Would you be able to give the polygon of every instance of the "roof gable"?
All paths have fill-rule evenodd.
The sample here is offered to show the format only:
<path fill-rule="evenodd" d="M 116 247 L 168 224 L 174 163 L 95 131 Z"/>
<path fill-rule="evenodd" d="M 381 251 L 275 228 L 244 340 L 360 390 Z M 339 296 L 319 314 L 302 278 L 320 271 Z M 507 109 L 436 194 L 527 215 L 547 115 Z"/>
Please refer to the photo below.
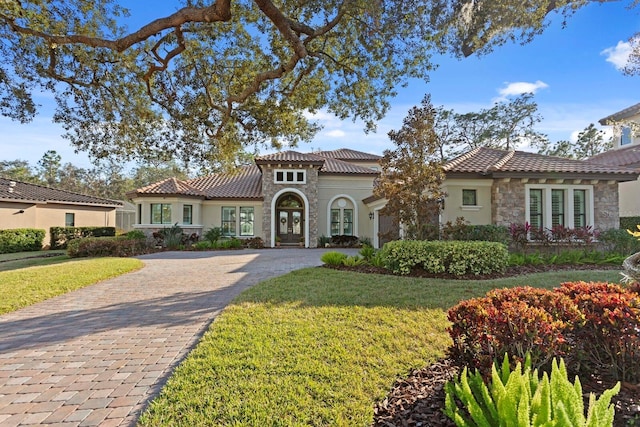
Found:
<path fill-rule="evenodd" d="M 339 160 L 348 161 L 353 161 L 357 162 L 360 161 L 365 162 L 379 161 L 382 157 L 378 155 L 363 152 L 345 148 L 337 149 L 336 150 L 315 152 L 314 154 L 325 158 L 331 158 Z"/>
<path fill-rule="evenodd" d="M 638 103 L 617 112 L 599 120 L 600 125 L 607 125 L 617 121 L 623 120 L 636 115 L 640 114 L 640 103 Z"/>
<path fill-rule="evenodd" d="M 636 145 L 632 145 L 630 146 L 601 153 L 587 160 L 591 163 L 595 163 L 604 165 L 630 167 L 636 169 L 640 169 L 640 146 Z"/>

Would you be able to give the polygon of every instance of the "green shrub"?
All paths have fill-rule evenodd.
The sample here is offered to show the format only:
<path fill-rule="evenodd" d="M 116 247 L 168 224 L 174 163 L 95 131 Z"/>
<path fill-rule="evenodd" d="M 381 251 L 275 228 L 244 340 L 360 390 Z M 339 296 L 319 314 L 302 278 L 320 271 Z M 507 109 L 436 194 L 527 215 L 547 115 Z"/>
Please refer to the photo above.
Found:
<path fill-rule="evenodd" d="M 447 273 L 458 276 L 469 274 L 478 275 L 504 271 L 508 265 L 509 255 L 505 245 L 497 242 L 457 241 L 406 241 L 394 241 L 386 243 L 382 250 L 386 268 L 397 274 L 409 274 L 412 269 L 421 268 L 430 273 Z"/>
<path fill-rule="evenodd" d="M 214 227 L 210 229 L 203 235 L 204 239 L 205 239 L 212 243 L 215 243 L 222 238 L 222 229 L 219 227 Z"/>
<path fill-rule="evenodd" d="M 237 238 L 233 237 L 231 238 L 222 240 L 218 242 L 218 248 L 221 249 L 241 249 L 243 246 L 243 241 Z"/>
<path fill-rule="evenodd" d="M 369 245 L 363 245 L 363 247 L 359 250 L 359 254 L 363 257 L 366 262 L 370 262 L 373 257 L 375 256 L 376 252 L 375 248 Z"/>
<path fill-rule="evenodd" d="M 192 246 L 192 249 L 197 250 L 206 250 L 217 249 L 217 243 L 212 243 L 212 242 L 208 240 L 205 240 L 194 243 Z"/>
<path fill-rule="evenodd" d="M 545 366 L 554 357 L 560 357 L 568 354 L 572 347 L 567 337 L 575 325 L 580 324 L 584 318 L 570 297 L 558 292 L 528 287 L 518 287 L 510 289 L 499 289 L 488 292 L 485 297 L 463 301 L 449 310 L 448 319 L 452 324 L 448 331 L 454 343 L 449 350 L 452 358 L 463 364 L 476 368 L 487 375 L 494 361 L 506 353 L 518 360 L 523 360 L 528 354 L 535 368 Z"/>
<path fill-rule="evenodd" d="M 637 229 L 637 225 L 640 225 L 640 216 L 635 216 L 633 217 L 620 217 L 620 229 L 625 230 L 629 229 L 631 230 L 635 230 Z"/>
<path fill-rule="evenodd" d="M 343 261 L 347 258 L 346 254 L 334 251 L 330 251 L 325 253 L 321 257 L 321 261 L 325 264 L 331 266 L 338 266 L 343 265 Z"/>
<path fill-rule="evenodd" d="M 353 256 L 347 256 L 347 257 L 343 259 L 343 265 L 350 267 L 353 267 L 365 264 L 365 259 L 357 255 Z"/>
<path fill-rule="evenodd" d="M 470 375 L 466 366 L 457 381 L 446 383 L 445 414 L 459 426 L 521 426 L 604 427 L 613 426 L 615 411 L 610 399 L 620 391 L 620 383 L 616 384 L 613 389 L 605 390 L 598 400 L 591 392 L 586 418 L 581 385 L 577 376 L 573 385 L 568 378 L 567 370 L 563 360 L 558 363 L 555 358 L 552 362 L 551 376 L 544 372 L 541 380 L 537 370 L 533 370 L 525 363 L 524 369 L 519 361 L 514 370 L 510 369 L 508 357 L 506 353 L 499 372 L 496 363 L 492 365 L 491 378 L 488 387 L 478 371 Z"/>
<path fill-rule="evenodd" d="M 125 237 L 88 237 L 80 239 L 74 239 L 68 242 L 67 247 L 67 254 L 71 257 L 100 257 L 104 256 L 123 257 L 133 256 L 146 253 L 150 250 L 145 239 L 132 239 Z"/>
<path fill-rule="evenodd" d="M 510 239 L 509 229 L 505 226 L 499 226 L 490 224 L 486 225 L 471 225 L 461 217 L 458 217 L 453 224 L 450 220 L 442 226 L 442 240 L 477 241 L 484 241 L 499 242 L 504 244 L 508 244 Z"/>
<path fill-rule="evenodd" d="M 125 237 L 129 239 L 146 239 L 147 237 L 145 233 L 143 231 L 139 230 L 132 230 L 124 234 Z"/>
<path fill-rule="evenodd" d="M 318 239 L 317 243 L 319 248 L 323 248 L 326 247 L 331 244 L 331 237 L 329 236 L 321 235 Z"/>
<path fill-rule="evenodd" d="M 640 251 L 640 242 L 636 239 L 625 229 L 610 229 L 600 233 L 598 239 L 604 250 L 609 253 L 627 256 Z M 636 230 L 635 226 L 630 230 Z"/>
<path fill-rule="evenodd" d="M 116 227 L 50 227 L 50 249 L 65 249 L 69 241 L 79 238 L 94 237 L 112 237 L 116 236 Z"/>
<path fill-rule="evenodd" d="M 27 251 L 38 251 L 42 249 L 46 230 L 25 228 L 23 229 L 12 229 L 0 230 L 0 253 L 11 253 Z"/>

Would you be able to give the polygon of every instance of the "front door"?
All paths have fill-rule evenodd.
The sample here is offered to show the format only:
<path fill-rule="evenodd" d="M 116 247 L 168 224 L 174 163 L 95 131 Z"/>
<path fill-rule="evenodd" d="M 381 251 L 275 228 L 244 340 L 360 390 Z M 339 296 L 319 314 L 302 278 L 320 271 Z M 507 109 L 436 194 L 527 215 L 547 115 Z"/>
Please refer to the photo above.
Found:
<path fill-rule="evenodd" d="M 277 235 L 283 244 L 298 244 L 303 236 L 304 231 L 303 216 L 303 210 L 299 209 L 280 209 L 278 212 L 278 231 Z"/>

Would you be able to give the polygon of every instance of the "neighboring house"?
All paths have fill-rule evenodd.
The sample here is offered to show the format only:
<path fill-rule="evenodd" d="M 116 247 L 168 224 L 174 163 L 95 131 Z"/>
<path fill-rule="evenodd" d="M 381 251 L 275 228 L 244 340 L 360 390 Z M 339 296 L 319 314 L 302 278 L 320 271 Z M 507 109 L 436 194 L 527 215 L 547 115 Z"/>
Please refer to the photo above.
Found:
<path fill-rule="evenodd" d="M 640 103 L 639 103 L 599 120 L 600 125 L 613 125 L 616 129 L 613 149 L 595 156 L 588 160 L 591 162 L 612 166 L 628 167 L 640 171 L 640 134 L 637 130 L 633 133 L 631 123 L 635 123 L 640 127 Z M 621 183 L 619 188 L 620 198 L 619 210 L 621 217 L 627 217 L 640 216 L 640 181 L 636 180 L 627 182 Z"/>
<path fill-rule="evenodd" d="M 638 171 L 622 167 L 595 164 L 583 161 L 519 151 L 508 151 L 481 147 L 460 156 L 445 165 L 446 179 L 444 185 L 447 196 L 442 216 L 442 222 L 452 221 L 461 216 L 475 224 L 491 224 L 508 226 L 512 223 L 528 223 L 535 227 L 551 228 L 560 225 L 571 228 L 590 226 L 600 230 L 619 228 L 618 195 L 618 184 L 638 179 Z"/>
<path fill-rule="evenodd" d="M 267 246 L 274 246 L 277 237 L 284 244 L 297 244 L 303 238 L 306 247 L 316 247 L 318 236 L 349 235 L 371 238 L 375 247 L 381 246 L 383 241 L 379 236 L 393 228 L 388 216 L 384 215 L 385 199 L 373 196 L 374 183 L 379 173 L 379 156 L 346 149 L 308 153 L 289 151 L 258 157 L 253 165 L 240 167 L 234 174 L 224 173 L 183 181 L 171 178 L 139 189 L 127 194 L 137 205 L 136 228 L 151 231 L 178 223 L 187 232 L 201 234 L 214 227 L 221 227 L 224 235 L 244 238 L 261 237 Z M 447 195 L 441 217 L 442 223 L 463 217 L 471 223 L 506 225 L 529 222 L 533 225 L 550 228 L 560 224 L 567 227 L 592 226 L 599 229 L 618 228 L 618 183 L 637 179 L 638 173 L 630 169 L 590 164 L 586 162 L 517 151 L 496 150 L 482 147 L 473 150 L 445 164 L 446 179 L 443 185 Z"/>
<path fill-rule="evenodd" d="M 116 214 L 115 219 L 116 223 L 116 227 L 118 230 L 127 231 L 132 231 L 136 222 L 136 205 L 131 203 L 127 201 L 118 201 L 123 205 L 116 209 Z"/>
<path fill-rule="evenodd" d="M 80 226 L 108 226 L 115 227 L 116 208 L 123 206 L 121 202 L 65 191 L 8 179 L 0 178 L 0 229 L 30 228 L 44 229 L 46 233 L 44 244 L 48 245 L 50 237 L 49 227 Z"/>

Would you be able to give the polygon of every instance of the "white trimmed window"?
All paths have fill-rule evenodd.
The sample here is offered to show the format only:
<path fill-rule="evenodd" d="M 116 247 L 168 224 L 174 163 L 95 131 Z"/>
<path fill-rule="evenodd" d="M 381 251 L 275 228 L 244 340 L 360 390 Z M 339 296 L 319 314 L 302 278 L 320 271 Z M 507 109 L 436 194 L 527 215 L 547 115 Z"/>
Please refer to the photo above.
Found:
<path fill-rule="evenodd" d="M 150 205 L 151 215 L 151 224 L 171 224 L 172 222 L 171 204 L 161 203 L 153 203 Z"/>
<path fill-rule="evenodd" d="M 632 135 L 631 128 L 628 126 L 623 126 L 621 130 L 620 146 L 622 146 L 627 145 L 632 143 Z"/>
<path fill-rule="evenodd" d="M 192 224 L 193 218 L 193 207 L 194 206 L 185 204 L 184 206 L 183 204 L 183 219 L 182 223 L 185 224 Z"/>
<path fill-rule="evenodd" d="M 222 216 L 221 227 L 223 236 L 236 236 L 236 207 L 222 207 Z"/>
<path fill-rule="evenodd" d="M 240 207 L 240 236 L 254 236 L 254 228 L 255 216 L 254 207 Z"/>
<path fill-rule="evenodd" d="M 526 221 L 534 228 L 544 228 L 551 229 L 556 226 L 563 226 L 569 228 L 575 228 L 587 226 L 593 226 L 593 187 L 589 185 L 538 185 L 532 184 L 525 186 L 526 196 Z"/>
<path fill-rule="evenodd" d="M 302 169 L 275 169 L 274 172 L 274 183 L 283 184 L 306 184 L 306 170 Z"/>

